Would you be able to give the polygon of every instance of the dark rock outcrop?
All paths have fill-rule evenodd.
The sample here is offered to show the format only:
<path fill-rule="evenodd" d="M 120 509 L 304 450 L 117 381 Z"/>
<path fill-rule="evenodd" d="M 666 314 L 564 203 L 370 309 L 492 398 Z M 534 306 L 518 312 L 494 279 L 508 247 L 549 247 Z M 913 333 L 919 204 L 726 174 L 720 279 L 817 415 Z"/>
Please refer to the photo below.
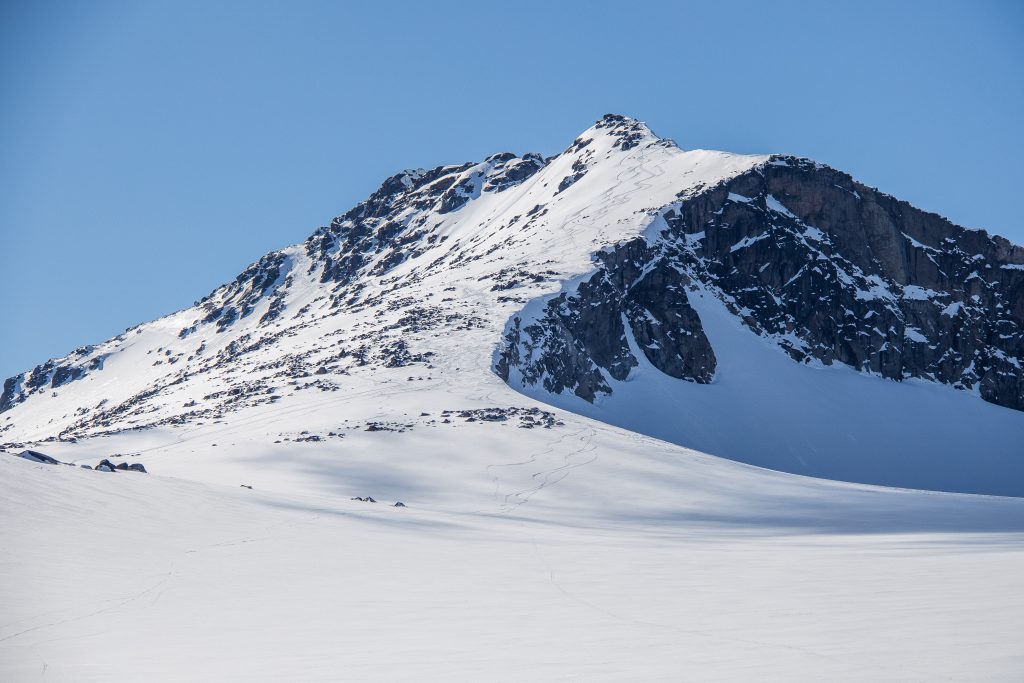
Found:
<path fill-rule="evenodd" d="M 449 238 L 420 229 L 425 214 L 455 212 L 480 193 L 499 193 L 523 183 L 547 165 L 548 160 L 533 152 L 519 157 L 509 152 L 490 156 L 485 162 L 443 166 L 428 170 L 405 171 L 389 178 L 365 201 L 332 221 L 330 226 L 318 229 L 302 246 L 313 262 L 312 269 L 320 268 L 320 281 L 333 309 L 340 310 L 355 300 L 361 292 L 360 275 L 380 275 Z M 285 251 L 274 251 L 252 264 L 234 279 L 195 303 L 201 314 L 177 332 L 180 339 L 186 339 L 206 325 L 221 333 L 247 320 L 266 301 L 266 309 L 257 322 L 261 327 L 278 321 L 286 307 L 286 298 L 293 280 L 294 259 Z M 32 395 L 55 389 L 102 369 L 106 356 L 92 347 L 84 347 L 64 358 L 49 360 L 30 371 L 6 379 L 0 392 L 0 414 L 16 406 Z M 254 349 L 234 339 L 221 354 L 221 361 Z M 117 417 L 104 410 L 95 420 L 107 423 Z M 153 365 L 177 363 L 177 356 L 156 359 Z M 148 398 L 142 393 L 130 401 L 134 404 Z M 123 403 L 118 410 L 130 410 L 133 406 Z M 130 327 L 127 334 L 140 329 Z"/>
<path fill-rule="evenodd" d="M 0 412 L 6 411 L 25 400 L 28 395 L 45 391 L 49 389 L 55 389 L 85 377 L 89 372 L 102 369 L 105 356 L 88 357 L 95 349 L 89 345 L 77 349 L 63 359 L 50 359 L 29 371 L 6 379 L 0 397 Z"/>
<path fill-rule="evenodd" d="M 263 298 L 273 293 L 275 288 L 289 268 L 288 258 L 283 252 L 272 252 L 250 266 L 237 277 L 235 281 L 219 289 L 200 302 L 206 314 L 196 325 L 216 323 L 218 332 L 222 332 L 238 320 L 246 318 Z M 180 331 L 179 336 L 184 337 L 194 330 L 196 326 Z M 269 311 L 261 320 L 268 322 L 276 317 Z"/>
<path fill-rule="evenodd" d="M 969 230 L 857 182 L 844 173 L 799 158 L 775 157 L 767 164 L 706 193 L 683 201 L 666 219 L 669 227 L 662 236 L 692 244 L 683 261 L 701 280 L 720 289 L 728 305 L 756 332 L 775 337 L 796 361 L 815 359 L 826 364 L 839 362 L 895 380 L 918 377 L 978 391 L 986 401 L 1024 410 L 1024 249 L 979 230 Z"/>
<path fill-rule="evenodd" d="M 669 256 L 640 238 L 598 254 L 598 270 L 572 293 L 563 293 L 549 300 L 540 316 L 528 322 L 516 317 L 506 332 L 504 349 L 495 368 L 507 382 L 514 367 L 527 383 L 541 382 L 546 390 L 557 394 L 568 390 L 591 402 L 598 393 L 611 393 L 606 376 L 622 382 L 638 364 L 637 351 L 661 372 L 680 379 L 703 383 L 713 380 L 716 360 L 714 353 L 686 293 L 687 279 L 677 270 Z"/>
<path fill-rule="evenodd" d="M 697 314 L 688 304 L 686 289 L 698 286 L 717 295 L 752 331 L 774 340 L 797 362 L 841 363 L 891 379 L 921 378 L 979 392 L 983 400 L 1024 411 L 1024 249 L 983 231 L 965 229 L 862 184 L 836 170 L 794 157 L 772 157 L 770 161 L 715 187 L 697 190 L 659 213 L 663 226 L 658 235 L 618 245 L 597 254 L 597 271 L 574 290 L 549 299 L 539 314 L 517 316 L 509 325 L 495 368 L 500 376 L 559 393 L 568 390 L 589 401 L 612 391 L 608 378 L 622 381 L 637 364 L 636 347 L 657 369 L 676 378 L 705 383 L 712 380 L 716 361 Z"/>
<path fill-rule="evenodd" d="M 381 255 L 373 274 L 381 274 L 447 238 L 436 234 L 427 235 L 411 217 L 414 212 L 450 213 L 458 210 L 480 192 L 501 192 L 524 182 L 546 165 L 547 161 L 535 153 L 519 158 L 509 152 L 490 157 L 481 164 L 469 163 L 426 170 L 406 171 L 390 178 L 367 200 L 332 221 L 330 226 L 318 230 L 305 244 L 306 253 L 318 263 L 322 263 L 321 282 L 342 285 L 351 285 L 373 255 Z M 353 291 L 333 301 L 339 307 L 352 298 Z"/>
<path fill-rule="evenodd" d="M 30 461 L 43 464 L 50 464 L 55 465 L 66 464 L 53 457 L 38 451 L 32 450 L 24 450 L 17 454 L 17 456 Z"/>
<path fill-rule="evenodd" d="M 125 471 L 134 471 L 138 472 L 147 473 L 145 467 L 140 463 L 133 463 L 121 462 L 115 466 L 115 469 Z"/>

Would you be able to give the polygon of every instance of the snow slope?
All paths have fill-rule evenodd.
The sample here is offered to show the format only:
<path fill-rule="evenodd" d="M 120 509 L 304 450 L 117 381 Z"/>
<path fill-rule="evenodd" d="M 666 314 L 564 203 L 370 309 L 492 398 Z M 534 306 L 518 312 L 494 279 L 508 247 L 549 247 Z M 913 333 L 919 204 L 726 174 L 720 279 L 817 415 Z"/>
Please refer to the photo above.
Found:
<path fill-rule="evenodd" d="M 1024 500 L 881 489 L 807 479 L 719 460 L 577 418 L 567 436 L 553 430 L 530 431 L 517 445 L 537 460 L 527 465 L 508 462 L 508 450 L 493 449 L 479 426 L 467 425 L 458 447 L 474 451 L 479 480 L 494 478 L 491 503 L 479 511 L 453 509 L 443 503 L 462 489 L 437 477 L 453 442 L 423 450 L 351 491 L 378 493 L 379 504 L 357 502 L 339 494 L 299 495 L 269 488 L 208 485 L 159 475 L 113 474 L 1 458 L 0 541 L 9 551 L 0 558 L 0 678 L 10 681 L 259 680 L 750 680 L 1017 680 L 1024 669 Z M 409 508 L 394 508 L 380 491 L 412 493 Z M 532 495 L 514 492 L 532 484 L 545 487 Z"/>
<path fill-rule="evenodd" d="M 590 129 L 557 158 L 498 155 L 478 164 L 398 174 L 372 198 L 303 243 L 270 255 L 202 302 L 16 378 L 0 427 L 8 451 L 30 446 L 71 463 L 143 462 L 151 474 L 107 473 L 0 457 L 0 681 L 448 679 L 452 680 L 1018 680 L 1024 668 L 1024 499 L 873 487 L 784 474 L 696 452 L 729 443 L 745 451 L 728 454 L 790 469 L 793 410 L 808 438 L 853 439 L 864 464 L 899 468 L 871 451 L 880 441 L 853 418 L 839 420 L 798 391 L 790 398 L 772 388 L 804 386 L 846 409 L 890 397 L 867 415 L 884 437 L 902 441 L 887 407 L 920 400 L 915 430 L 940 429 L 953 409 L 998 442 L 1018 438 L 1021 415 L 944 386 L 891 382 L 841 369 L 800 366 L 734 321 L 711 297 L 692 296 L 720 354 L 719 382 L 700 387 L 639 368 L 592 409 L 556 395 L 514 391 L 493 372 L 494 353 L 509 320 L 539 300 L 572 288 L 593 270 L 595 251 L 643 235 L 665 204 L 765 162 L 767 158 L 681 150 L 630 119 Z M 973 452 L 933 454 L 1008 467 L 994 488 L 1018 481 L 1018 471 L 977 438 Z M 736 415 L 767 401 L 780 420 L 754 435 Z M 864 480 L 866 470 L 833 466 L 825 475 Z M 951 470 L 938 489 L 967 470 Z"/>
<path fill-rule="evenodd" d="M 400 422 L 436 408 L 463 409 L 472 396 L 476 408 L 517 406 L 523 400 L 490 373 L 508 321 L 525 316 L 559 292 L 570 292 L 595 269 L 595 253 L 642 236 L 649 241 L 672 203 L 774 161 L 771 157 L 682 150 L 631 118 L 608 116 L 554 158 L 497 154 L 480 163 L 404 172 L 387 180 L 378 193 L 302 243 L 268 255 L 197 305 L 47 363 L 5 383 L 0 435 L 10 450 L 34 446 L 76 458 L 139 452 L 166 460 L 171 471 L 190 467 L 193 450 L 227 440 L 244 444 L 245 457 L 268 463 L 294 461 L 294 440 L 304 431 L 326 434 L 358 419 Z M 1018 457 L 1024 431 L 1024 413 L 1001 408 L 937 383 L 895 382 L 852 374 L 847 368 L 798 365 L 779 355 L 778 339 L 757 337 L 746 327 L 717 315 L 712 291 L 702 311 L 723 361 L 711 385 L 696 386 L 641 367 L 603 403 L 589 404 L 564 391 L 560 396 L 512 379 L 509 384 L 536 399 L 683 445 L 775 469 L 854 481 L 954 491 L 1024 495 L 1024 459 Z M 339 396 L 383 392 L 404 398 L 375 412 L 339 402 Z M 331 450 L 321 442 L 311 457 L 324 459 Z"/>
<path fill-rule="evenodd" d="M 699 289 L 690 296 L 719 360 L 714 383 L 703 385 L 676 380 L 654 368 L 631 339 L 638 365 L 623 382 L 610 381 L 614 393 L 591 404 L 570 393 L 552 395 L 539 386 L 519 385 L 525 394 L 610 424 L 751 464 L 817 477 L 892 486 L 1016 496 L 1024 495 L 1024 414 L 980 401 L 975 395 L 923 380 L 888 381 L 841 366 L 797 365 L 776 345 L 754 334 L 711 292 Z"/>

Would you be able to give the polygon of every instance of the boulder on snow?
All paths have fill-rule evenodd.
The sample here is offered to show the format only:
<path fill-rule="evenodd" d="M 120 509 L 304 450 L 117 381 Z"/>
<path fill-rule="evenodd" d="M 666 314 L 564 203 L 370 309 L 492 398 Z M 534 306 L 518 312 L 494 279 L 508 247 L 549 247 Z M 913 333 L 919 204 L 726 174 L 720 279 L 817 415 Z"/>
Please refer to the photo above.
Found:
<path fill-rule="evenodd" d="M 65 464 L 51 456 L 45 454 L 38 451 L 30 450 L 25 450 L 16 454 L 17 456 L 37 463 L 48 464 Z"/>
<path fill-rule="evenodd" d="M 135 463 L 121 462 L 115 465 L 108 459 L 104 459 L 94 468 L 96 471 L 111 472 L 119 470 L 122 471 L 132 471 L 144 473 L 148 473 L 143 464 L 139 463 Z M 86 464 L 81 466 L 89 468 Z"/>
<path fill-rule="evenodd" d="M 394 507 L 407 507 L 403 502 L 399 501 L 398 501 L 394 503 Z"/>

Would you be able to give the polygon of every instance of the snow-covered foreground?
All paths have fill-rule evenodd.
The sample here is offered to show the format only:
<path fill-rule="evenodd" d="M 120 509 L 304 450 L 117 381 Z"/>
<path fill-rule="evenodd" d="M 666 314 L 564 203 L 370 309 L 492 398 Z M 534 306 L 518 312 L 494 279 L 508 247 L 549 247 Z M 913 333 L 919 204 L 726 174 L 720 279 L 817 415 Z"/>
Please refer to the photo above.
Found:
<path fill-rule="evenodd" d="M 300 493 L 300 482 L 341 480 L 297 474 L 279 487 L 202 483 L 168 476 L 98 472 L 0 457 L 0 547 L 0 681 L 300 680 L 1020 680 L 1024 663 L 1024 500 L 875 488 L 798 477 L 713 458 L 578 418 L 551 430 L 462 423 L 459 444 L 476 446 L 477 478 L 449 480 L 449 506 L 439 446 L 377 471 L 377 480 L 359 482 L 381 502 L 364 504 L 338 492 Z M 504 463 L 499 444 L 486 434 L 514 429 L 531 456 L 525 464 Z M 453 454 L 452 472 L 462 472 L 468 455 Z M 389 506 L 401 489 L 409 508 Z M 311 460 L 298 457 L 295 468 L 312 469 Z M 408 445 L 428 450 L 426 439 Z"/>

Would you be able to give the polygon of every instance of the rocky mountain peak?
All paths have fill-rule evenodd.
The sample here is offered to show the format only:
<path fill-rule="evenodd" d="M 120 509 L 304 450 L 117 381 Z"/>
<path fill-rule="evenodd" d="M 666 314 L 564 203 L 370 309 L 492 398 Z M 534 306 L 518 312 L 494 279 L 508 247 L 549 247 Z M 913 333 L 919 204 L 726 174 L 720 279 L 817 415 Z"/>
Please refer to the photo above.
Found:
<path fill-rule="evenodd" d="M 711 405 L 721 415 L 744 397 L 724 388 L 761 381 L 762 368 L 786 360 L 771 387 L 807 386 L 805 371 L 846 378 L 839 369 L 871 380 L 876 404 L 897 384 L 938 388 L 941 404 L 953 393 L 994 410 L 1024 409 L 1024 249 L 982 231 L 967 230 L 862 184 L 841 172 L 805 159 L 680 149 L 636 119 L 609 113 L 555 157 L 499 151 L 479 161 L 402 171 L 385 180 L 374 193 L 299 244 L 268 254 L 194 306 L 6 379 L 0 395 L 0 439 L 10 444 L 93 438 L 132 430 L 177 428 L 224 420 L 227 415 L 304 405 L 305 391 L 340 392 L 358 381 L 460 384 L 491 372 L 517 391 L 633 429 L 735 458 L 751 450 L 739 437 L 743 432 L 767 434 L 757 452 L 793 454 L 815 461 L 788 436 L 806 427 L 800 413 L 818 409 L 814 400 L 779 414 L 790 398 L 763 388 L 764 401 L 748 404 L 729 427 L 710 431 L 683 418 Z M 985 411 L 989 435 L 1007 448 L 1021 423 Z M 768 353 L 766 363 L 739 371 L 735 349 L 747 345 Z M 657 427 L 643 417 L 681 395 L 686 401 Z M 971 449 L 953 437 L 931 446 L 953 460 Z M 854 441 L 820 447 L 822 452 L 843 453 Z M 827 415 L 817 421 L 840 429 L 841 416 Z M 944 433 L 924 415 L 933 434 Z"/>
<path fill-rule="evenodd" d="M 621 152 L 626 152 L 632 149 L 653 144 L 658 144 L 667 146 L 674 145 L 670 140 L 660 138 L 643 122 L 634 118 L 617 114 L 606 114 L 576 138 L 563 154 L 577 154 L 593 144 L 592 152 L 601 152 L 598 156 Z"/>

